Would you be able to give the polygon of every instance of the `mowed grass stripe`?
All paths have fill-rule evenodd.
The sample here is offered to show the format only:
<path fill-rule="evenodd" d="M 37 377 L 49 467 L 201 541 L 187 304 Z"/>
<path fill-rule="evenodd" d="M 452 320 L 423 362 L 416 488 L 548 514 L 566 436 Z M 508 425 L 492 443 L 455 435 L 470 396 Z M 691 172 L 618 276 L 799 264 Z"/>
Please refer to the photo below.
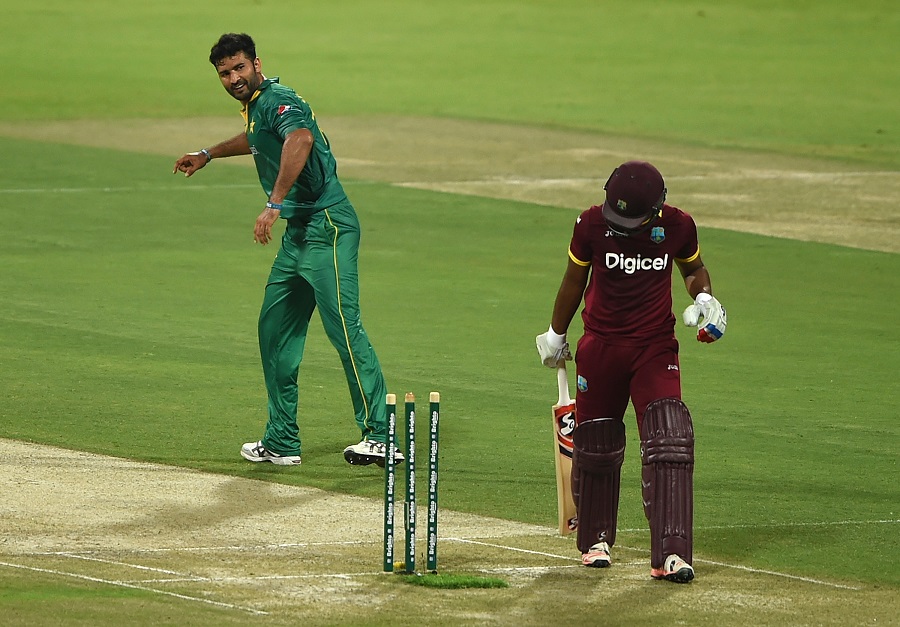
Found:
<path fill-rule="evenodd" d="M 125 588 L 171 597 L 184 601 L 206 604 L 227 609 L 232 609 L 257 615 L 267 615 L 268 612 L 224 602 L 162 590 L 135 583 L 100 578 L 82 574 L 10 563 L 0 561 L 0 566 L 58 576 L 83 580 L 88 582 Z"/>
<path fill-rule="evenodd" d="M 354 189 L 381 181 L 416 188 L 581 210 L 602 200 L 602 186 L 612 169 L 623 161 L 639 157 L 657 163 L 669 182 L 669 202 L 690 211 L 703 226 L 895 252 L 900 251 L 900 174 L 879 167 L 843 162 L 692 146 L 598 134 L 593 132 L 452 119 L 390 116 L 335 117 L 319 120 L 332 142 L 342 180 L 354 199 Z M 136 120 L 132 124 L 109 127 L 95 120 L 0 125 L 0 146 L 10 141 L 9 151 L 22 156 L 0 178 L 0 189 L 46 188 L 46 178 L 24 166 L 32 153 L 37 160 L 62 136 L 73 145 L 113 148 L 124 151 L 164 156 L 151 170 L 140 173 L 163 191 L 224 186 L 245 189 L 251 206 L 261 198 L 249 158 L 220 159 L 192 177 L 173 182 L 171 170 L 175 157 L 197 145 L 205 145 L 240 131 L 236 118 L 212 118 L 199 125 L 195 120 Z M 126 159 L 111 170 L 121 172 L 120 180 L 103 187 L 119 188 L 123 179 L 134 180 L 138 171 L 121 167 L 131 161 Z M 99 177 L 95 170 L 84 171 L 86 181 Z M 478 149 L 473 151 L 470 137 L 479 137 Z M 33 144 L 18 145 L 22 139 L 41 140 Z M 20 183 L 37 178 L 33 186 Z M 366 207 L 358 206 L 364 221 Z"/>

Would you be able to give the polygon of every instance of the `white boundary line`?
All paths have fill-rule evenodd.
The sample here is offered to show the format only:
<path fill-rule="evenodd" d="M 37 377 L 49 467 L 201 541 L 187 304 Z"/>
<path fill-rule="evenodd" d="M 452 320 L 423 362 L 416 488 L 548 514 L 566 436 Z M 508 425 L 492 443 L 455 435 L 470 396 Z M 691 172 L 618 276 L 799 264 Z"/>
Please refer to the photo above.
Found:
<path fill-rule="evenodd" d="M 256 615 L 268 615 L 268 612 L 247 607 L 190 596 L 122 581 L 110 580 L 57 570 L 34 567 L 4 562 L 0 562 L 0 566 L 67 577 L 109 585 L 145 591 L 172 597 L 188 601 L 202 603 L 224 608 L 239 610 Z"/>

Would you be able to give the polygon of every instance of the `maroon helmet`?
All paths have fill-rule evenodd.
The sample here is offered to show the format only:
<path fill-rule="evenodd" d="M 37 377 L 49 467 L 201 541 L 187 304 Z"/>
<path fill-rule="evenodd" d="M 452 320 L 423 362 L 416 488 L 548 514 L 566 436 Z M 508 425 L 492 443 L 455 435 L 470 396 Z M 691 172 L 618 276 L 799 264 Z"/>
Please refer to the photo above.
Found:
<path fill-rule="evenodd" d="M 642 231 L 649 227 L 655 219 L 659 217 L 666 195 L 666 189 L 662 175 L 651 163 L 640 161 L 629 161 L 616 168 L 605 185 L 606 197 L 602 207 L 602 214 L 611 230 L 624 235 L 634 234 Z"/>

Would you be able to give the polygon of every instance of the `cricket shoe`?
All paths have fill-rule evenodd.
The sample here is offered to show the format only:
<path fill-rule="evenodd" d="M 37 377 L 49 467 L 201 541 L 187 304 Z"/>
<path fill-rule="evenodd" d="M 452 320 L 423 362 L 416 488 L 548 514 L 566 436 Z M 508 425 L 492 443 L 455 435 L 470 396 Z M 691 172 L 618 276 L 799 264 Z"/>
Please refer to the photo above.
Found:
<path fill-rule="evenodd" d="M 385 467 L 387 445 L 385 443 L 372 440 L 364 439 L 360 443 L 346 447 L 343 452 L 345 460 L 352 465 L 368 465 L 374 463 L 381 467 Z M 405 458 L 401 452 L 395 448 L 394 463 L 396 465 L 403 462 Z"/>
<path fill-rule="evenodd" d="M 241 452 L 242 457 L 252 462 L 270 462 L 277 465 L 301 465 L 301 456 L 280 455 L 271 451 L 264 447 L 261 441 L 256 442 L 249 442 L 242 445 Z"/>
<path fill-rule="evenodd" d="M 600 542 L 590 547 L 588 552 L 582 554 L 582 564 L 589 567 L 605 568 L 611 564 L 610 547 L 606 542 Z"/>
<path fill-rule="evenodd" d="M 676 554 L 671 554 L 665 560 L 662 568 L 651 568 L 651 576 L 655 579 L 664 579 L 678 583 L 687 583 L 694 579 L 694 571 L 691 565 L 689 564 Z"/>

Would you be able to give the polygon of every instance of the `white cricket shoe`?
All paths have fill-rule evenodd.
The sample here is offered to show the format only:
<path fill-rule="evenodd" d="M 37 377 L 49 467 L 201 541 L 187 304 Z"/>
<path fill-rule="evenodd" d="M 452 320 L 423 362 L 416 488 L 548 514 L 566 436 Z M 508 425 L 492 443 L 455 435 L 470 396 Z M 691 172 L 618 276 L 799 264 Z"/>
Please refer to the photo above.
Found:
<path fill-rule="evenodd" d="M 249 442 L 242 445 L 241 452 L 242 457 L 252 462 L 270 462 L 277 465 L 301 465 L 301 456 L 280 455 L 269 450 L 264 447 L 261 441 L 256 442 Z"/>
<path fill-rule="evenodd" d="M 694 579 L 694 571 L 691 565 L 689 564 L 676 554 L 671 554 L 664 561 L 663 568 L 651 568 L 651 576 L 655 579 L 664 579 L 678 583 L 687 583 Z"/>
<path fill-rule="evenodd" d="M 385 467 L 386 453 L 386 443 L 365 439 L 357 444 L 346 447 L 343 452 L 345 460 L 352 465 L 368 465 L 374 463 L 381 467 Z M 403 455 L 399 450 L 395 448 L 394 465 L 401 463 L 405 460 Z"/>
<path fill-rule="evenodd" d="M 587 553 L 582 554 L 582 564 L 589 567 L 594 567 L 603 568 L 608 567 L 611 563 L 610 546 L 605 542 L 600 542 L 590 547 Z"/>

